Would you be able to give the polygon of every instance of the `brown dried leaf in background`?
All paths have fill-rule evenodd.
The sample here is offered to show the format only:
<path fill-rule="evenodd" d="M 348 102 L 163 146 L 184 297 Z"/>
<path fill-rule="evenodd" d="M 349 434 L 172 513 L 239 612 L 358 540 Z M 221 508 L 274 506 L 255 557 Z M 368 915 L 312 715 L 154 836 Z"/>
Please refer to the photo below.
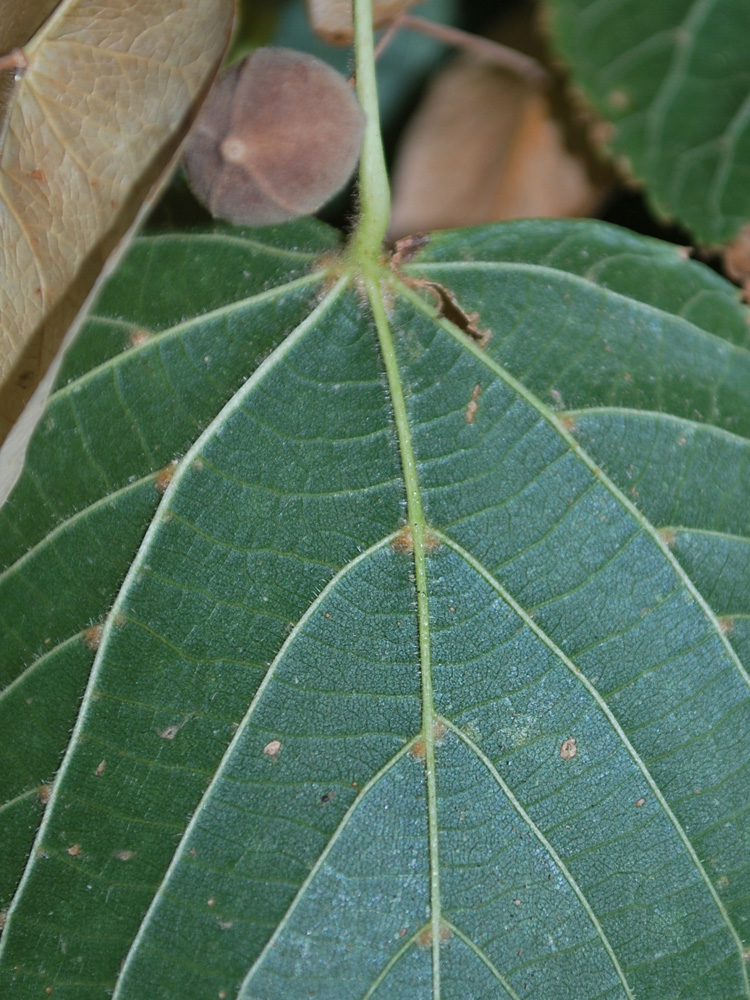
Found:
<path fill-rule="evenodd" d="M 144 204 L 167 170 L 199 102 L 209 86 L 228 43 L 234 11 L 234 0 L 64 0 L 56 5 L 43 2 L 33 7 L 9 0 L 25 13 L 2 21 L 0 48 L 5 52 L 21 43 L 24 67 L 6 75 L 0 110 L 0 316 L 0 436 L 2 440 L 53 357 L 108 261 L 145 210 Z M 27 44 L 22 44 L 46 13 L 50 15 Z"/>
<path fill-rule="evenodd" d="M 594 213 L 606 189 L 585 156 L 569 148 L 564 124 L 554 114 L 547 92 L 536 83 L 469 55 L 458 57 L 436 77 L 405 134 L 395 163 L 393 209 L 390 236 L 396 239 L 408 233 L 486 223 L 510 218 L 575 216 Z"/>
<path fill-rule="evenodd" d="M 309 21 L 312 29 L 321 39 L 335 45 L 350 45 L 353 40 L 352 0 L 306 0 Z M 419 0 L 373 0 L 373 19 L 375 27 L 380 27 Z"/>

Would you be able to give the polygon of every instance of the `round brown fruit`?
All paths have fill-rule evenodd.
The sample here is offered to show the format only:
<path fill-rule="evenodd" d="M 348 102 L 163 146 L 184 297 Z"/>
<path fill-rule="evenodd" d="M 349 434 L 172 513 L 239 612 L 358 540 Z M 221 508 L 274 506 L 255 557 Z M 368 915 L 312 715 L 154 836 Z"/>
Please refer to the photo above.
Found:
<path fill-rule="evenodd" d="M 324 62 L 308 54 L 280 48 L 260 48 L 229 70 L 213 87 L 189 135 L 185 148 L 185 167 L 192 190 L 213 215 L 236 224 L 259 226 L 282 222 L 315 212 L 349 180 L 358 160 L 366 118 L 347 80 Z"/>

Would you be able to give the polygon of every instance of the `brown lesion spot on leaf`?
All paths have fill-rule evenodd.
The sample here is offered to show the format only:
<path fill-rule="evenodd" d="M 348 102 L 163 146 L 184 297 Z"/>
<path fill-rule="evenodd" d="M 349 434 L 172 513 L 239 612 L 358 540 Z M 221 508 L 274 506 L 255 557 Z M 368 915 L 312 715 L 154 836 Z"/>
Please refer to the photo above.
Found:
<path fill-rule="evenodd" d="M 412 530 L 410 524 L 404 524 L 391 541 L 391 546 L 395 552 L 407 555 L 412 554 L 414 550 L 414 542 Z M 431 554 L 438 550 L 440 546 L 440 540 L 428 527 L 424 529 L 423 542 L 424 549 L 427 554 Z"/>
<path fill-rule="evenodd" d="M 429 243 L 429 236 L 421 233 L 415 233 L 399 240 L 395 243 L 390 262 L 392 268 L 397 271 Z"/>
<path fill-rule="evenodd" d="M 84 630 L 82 638 L 85 646 L 92 651 L 96 651 L 100 644 L 104 627 L 100 624 L 95 624 Z"/>
<path fill-rule="evenodd" d="M 658 534 L 665 545 L 670 549 L 674 546 L 676 539 L 676 535 L 674 530 L 670 528 L 664 528 L 659 530 Z"/>
<path fill-rule="evenodd" d="M 731 633 L 734 627 L 734 618 L 731 616 L 722 616 L 718 618 L 719 628 L 723 634 L 727 635 Z"/>
<path fill-rule="evenodd" d="M 128 343 L 131 348 L 142 346 L 152 338 L 152 333 L 144 328 L 140 327 L 133 330 L 128 337 Z"/>
<path fill-rule="evenodd" d="M 409 755 L 416 760 L 424 760 L 426 755 L 426 748 L 424 738 L 419 737 L 412 745 L 409 751 Z"/>
<path fill-rule="evenodd" d="M 277 758 L 280 753 L 282 748 L 281 740 L 275 739 L 268 742 L 263 749 L 263 754 L 268 757 L 273 759 Z"/>
<path fill-rule="evenodd" d="M 465 415 L 466 424 L 473 424 L 477 412 L 479 408 L 478 400 L 481 393 L 481 386 L 477 383 L 473 389 L 471 398 L 466 408 Z"/>
<path fill-rule="evenodd" d="M 125 850 L 115 850 L 112 855 L 117 859 L 125 862 L 130 860 L 134 857 L 136 852 L 132 850 L 123 849 Z"/>
<path fill-rule="evenodd" d="M 568 760 L 572 759 L 576 756 L 578 751 L 576 743 L 576 738 L 570 737 L 562 741 L 560 749 L 560 757 L 564 760 Z"/>
<path fill-rule="evenodd" d="M 417 942 L 419 946 L 426 948 L 432 946 L 433 936 L 432 926 L 426 926 L 419 934 L 417 938 Z M 445 943 L 451 938 L 452 934 L 450 927 L 441 922 L 439 929 L 439 939 L 441 943 Z"/>
<path fill-rule="evenodd" d="M 163 494 L 166 490 L 171 482 L 178 464 L 178 459 L 174 459 L 157 472 L 154 482 L 155 488 L 159 494 Z"/>
<path fill-rule="evenodd" d="M 75 843 L 67 849 L 67 854 L 72 857 L 76 857 L 80 856 L 81 852 L 81 846 L 79 843 Z"/>
<path fill-rule="evenodd" d="M 557 415 L 558 424 L 563 431 L 569 434 L 575 434 L 577 427 L 577 423 L 575 417 L 570 414 L 565 413 Z"/>
<path fill-rule="evenodd" d="M 406 286 L 416 290 L 424 290 L 433 297 L 439 315 L 457 327 L 480 347 L 485 348 L 491 337 L 491 331 L 481 326 L 479 313 L 464 308 L 453 291 L 441 283 L 421 276 L 403 274 L 401 267 L 425 245 L 426 237 L 416 235 L 398 241 L 390 260 L 391 269 Z"/>
<path fill-rule="evenodd" d="M 637 808 L 641 808 L 645 805 L 646 801 L 645 797 L 640 797 L 635 803 L 635 807 Z"/>
<path fill-rule="evenodd" d="M 37 789 L 37 798 L 41 805 L 45 805 L 48 803 L 52 792 L 52 785 L 48 783 L 40 785 Z"/>
<path fill-rule="evenodd" d="M 94 777 L 101 777 L 104 772 L 106 768 L 106 763 L 107 765 L 106 759 L 102 759 L 97 766 L 94 772 Z"/>

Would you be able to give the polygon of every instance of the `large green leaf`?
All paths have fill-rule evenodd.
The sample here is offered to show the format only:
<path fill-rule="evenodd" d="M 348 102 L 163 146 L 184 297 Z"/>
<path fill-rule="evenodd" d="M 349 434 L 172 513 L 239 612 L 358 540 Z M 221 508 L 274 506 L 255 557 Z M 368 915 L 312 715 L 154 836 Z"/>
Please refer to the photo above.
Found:
<path fill-rule="evenodd" d="M 116 998 L 521 998 L 734 998 L 750 996 L 745 957 L 750 893 L 750 694 L 745 663 L 750 655 L 750 358 L 747 313 L 732 287 L 670 247 L 591 223 L 519 223 L 435 236 L 397 272 L 335 257 L 330 231 L 305 224 L 257 234 L 230 231 L 140 239 L 104 293 L 67 366 L 30 450 L 28 468 L 1 515 L 4 692 L 0 696 L 8 764 L 3 770 L 3 892 L 15 892 L 0 945 L 0 990 L 13 997 Z M 41 785 L 64 756 L 28 862 Z M 107 617 L 96 658 L 82 640 L 87 625 Z M 159 468 L 181 458 L 163 498 L 154 487 Z M 414 531 L 403 529 L 407 498 Z"/>
<path fill-rule="evenodd" d="M 613 127 L 607 145 L 628 164 L 635 177 L 646 184 L 649 197 L 659 213 L 683 223 L 704 245 L 729 242 L 750 219 L 750 74 L 745 43 L 750 34 L 750 5 L 744 0 L 615 0 L 547 0 L 553 40 L 570 66 L 573 78 L 597 110 Z"/>

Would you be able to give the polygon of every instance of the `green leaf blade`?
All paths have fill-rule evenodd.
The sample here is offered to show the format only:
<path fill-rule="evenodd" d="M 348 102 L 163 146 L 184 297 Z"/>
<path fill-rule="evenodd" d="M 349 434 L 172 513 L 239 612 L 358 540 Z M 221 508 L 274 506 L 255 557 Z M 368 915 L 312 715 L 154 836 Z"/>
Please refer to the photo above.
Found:
<path fill-rule="evenodd" d="M 734 238 L 750 217 L 749 173 L 750 135 L 750 77 L 741 40 L 750 32 L 750 12 L 743 0 L 704 0 L 692 4 L 679 0 L 646 5 L 635 2 L 608 4 L 579 0 L 549 0 L 550 25 L 554 40 L 572 70 L 574 78 L 596 110 L 614 127 L 608 145 L 614 153 L 624 158 L 635 178 L 646 183 L 651 201 L 660 214 L 685 224 L 702 244 L 723 244 Z"/>
<path fill-rule="evenodd" d="M 561 223 L 554 231 L 521 224 L 434 238 L 408 266 L 407 284 L 385 268 L 363 275 L 376 302 L 374 323 L 358 281 L 340 272 L 246 381 L 235 384 L 176 469 L 109 616 L 74 735 L 0 946 L 3 983 L 23 997 L 52 982 L 58 996 L 125 998 L 191 996 L 362 998 L 560 996 L 561 985 L 580 998 L 737 998 L 750 995 L 743 955 L 749 896 L 747 789 L 750 772 L 750 697 L 742 640 L 748 608 L 745 547 L 746 353 L 740 338 L 700 326 L 694 306 L 707 295 L 739 326 L 747 315 L 728 286 L 685 262 L 689 288 L 680 292 L 674 252 L 605 227 Z M 485 349 L 440 316 L 414 279 L 443 283 L 492 335 Z M 657 277 L 639 297 L 640 278 L 639 247 Z M 722 378 L 706 404 L 711 365 Z"/>

